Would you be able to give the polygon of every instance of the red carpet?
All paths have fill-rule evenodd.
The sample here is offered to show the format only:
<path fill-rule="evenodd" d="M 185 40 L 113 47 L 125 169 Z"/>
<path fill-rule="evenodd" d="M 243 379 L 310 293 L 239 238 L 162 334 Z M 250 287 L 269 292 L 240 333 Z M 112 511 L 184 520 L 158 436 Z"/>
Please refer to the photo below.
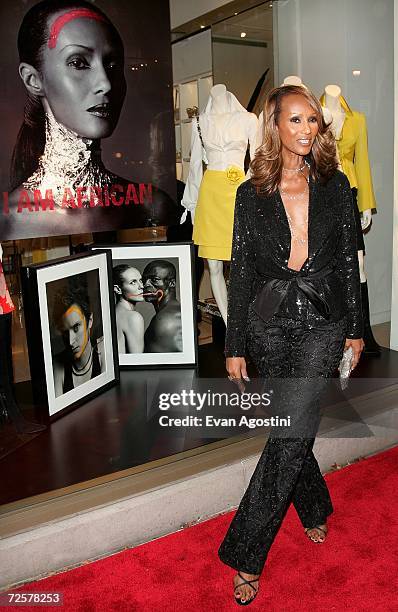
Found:
<path fill-rule="evenodd" d="M 271 551 L 260 584 L 260 593 L 248 609 L 275 612 L 341 611 L 360 612 L 390 612 L 398 610 L 397 574 L 398 570 L 398 447 L 329 474 L 327 480 L 336 509 L 329 522 L 330 531 L 325 544 L 314 544 L 305 537 L 295 511 L 291 507 Z M 64 593 L 64 610 L 73 611 L 185 612 L 228 611 L 242 609 L 233 602 L 231 583 L 234 572 L 219 562 L 215 552 L 232 517 L 228 514 L 133 549 L 23 587 L 20 591 L 60 591 Z M 49 609 L 42 607 L 23 607 L 24 611 Z"/>

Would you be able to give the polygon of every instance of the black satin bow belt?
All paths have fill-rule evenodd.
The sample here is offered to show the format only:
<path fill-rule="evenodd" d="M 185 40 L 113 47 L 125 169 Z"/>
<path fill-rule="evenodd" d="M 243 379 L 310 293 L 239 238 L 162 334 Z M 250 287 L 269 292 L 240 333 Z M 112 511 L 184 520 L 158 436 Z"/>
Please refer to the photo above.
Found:
<path fill-rule="evenodd" d="M 275 314 L 286 295 L 292 283 L 296 283 L 299 289 L 323 317 L 328 320 L 330 317 L 330 309 L 328 304 L 318 293 L 312 283 L 312 279 L 317 279 L 322 278 L 334 271 L 331 267 L 318 272 L 308 274 L 304 276 L 300 272 L 286 278 L 271 278 L 262 288 L 259 292 L 253 304 L 254 311 L 266 322 Z"/>

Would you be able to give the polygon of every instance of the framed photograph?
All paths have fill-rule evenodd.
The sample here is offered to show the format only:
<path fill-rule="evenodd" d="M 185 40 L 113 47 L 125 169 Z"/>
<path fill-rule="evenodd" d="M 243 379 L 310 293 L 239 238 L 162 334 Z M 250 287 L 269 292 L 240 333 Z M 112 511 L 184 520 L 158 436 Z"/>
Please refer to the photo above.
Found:
<path fill-rule="evenodd" d="M 196 323 L 196 315 L 193 289 L 194 285 L 193 252 L 193 243 L 170 243 L 146 244 L 136 244 L 101 246 L 100 249 L 110 249 L 112 256 L 112 279 L 115 305 L 119 366 L 143 366 L 147 367 L 174 366 L 191 366 L 197 364 Z"/>
<path fill-rule="evenodd" d="M 28 266 L 22 269 L 22 285 L 28 349 L 34 400 L 51 417 L 78 406 L 105 390 L 118 381 L 118 361 L 113 290 L 111 256 L 110 251 L 95 251 L 55 260 L 46 263 Z"/>

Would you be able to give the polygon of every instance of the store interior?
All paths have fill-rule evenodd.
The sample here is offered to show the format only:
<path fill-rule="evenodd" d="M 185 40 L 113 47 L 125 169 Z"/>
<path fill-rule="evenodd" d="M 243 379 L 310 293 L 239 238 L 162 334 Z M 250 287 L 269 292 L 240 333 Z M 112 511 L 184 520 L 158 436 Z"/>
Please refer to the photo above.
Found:
<path fill-rule="evenodd" d="M 366 248 L 365 269 L 369 288 L 370 318 L 375 339 L 380 348 L 378 355 L 364 355 L 355 373 L 355 378 L 367 381 L 366 385 L 357 384 L 351 398 L 355 406 L 342 416 L 343 398 L 338 394 L 329 398 L 329 407 L 321 424 L 320 437 L 339 436 L 339 426 L 356 428 L 359 422 L 365 429 L 352 437 L 378 435 L 364 432 L 371 422 L 381 427 L 386 408 L 386 390 L 395 388 L 398 371 L 398 354 L 390 344 L 393 228 L 393 72 L 391 3 L 357 0 L 344 7 L 344 28 L 338 28 L 343 8 L 325 0 L 319 1 L 315 16 L 308 1 L 296 2 L 239 0 L 227 3 L 217 2 L 199 15 L 183 6 L 191 3 L 171 2 L 171 49 L 173 76 L 170 109 L 174 118 L 176 178 L 185 183 L 189 175 L 192 121 L 205 109 L 212 86 L 223 83 L 247 110 L 259 116 L 268 90 L 295 74 L 320 97 L 327 84 L 338 84 L 350 106 L 366 115 L 370 158 L 377 209 L 372 211 L 372 222 L 364 234 Z M 0 515 L 9 516 L 12 512 L 96 486 L 182 460 L 188 452 L 190 457 L 264 434 L 253 430 L 217 437 L 197 435 L 188 427 L 173 435 L 159 427 L 159 411 L 152 408 L 149 389 L 164 384 L 192 388 L 200 380 L 226 378 L 223 350 L 225 329 L 212 292 L 209 269 L 205 262 L 195 306 L 198 349 L 197 366 L 181 368 L 121 368 L 120 383 L 75 409 L 68 411 L 51 420 L 44 431 L 31 434 L 17 432 L 11 422 L 4 423 L 0 433 L 0 463 L 2 475 L 0 491 Z M 17 399 L 24 416 L 28 421 L 43 422 L 43 412 L 35 405 L 31 386 L 25 317 L 20 276 L 22 267 L 46 262 L 78 252 L 80 246 L 73 236 L 3 241 L 3 268 L 16 309 L 13 315 L 13 357 Z M 167 226 L 152 222 L 147 227 L 121 230 L 118 237 L 119 244 L 167 242 Z M 367 407 L 361 413 L 359 397 L 370 395 L 377 399 L 372 410 Z M 337 35 L 326 42 L 325 32 L 334 28 Z M 228 278 L 228 264 L 223 268 Z"/>

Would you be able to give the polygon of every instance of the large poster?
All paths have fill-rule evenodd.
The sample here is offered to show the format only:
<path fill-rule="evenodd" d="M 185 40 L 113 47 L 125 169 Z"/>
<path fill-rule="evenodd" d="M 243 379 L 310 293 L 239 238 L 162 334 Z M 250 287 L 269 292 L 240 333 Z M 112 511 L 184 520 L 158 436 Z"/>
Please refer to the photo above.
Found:
<path fill-rule="evenodd" d="M 175 155 L 172 104 L 172 78 L 168 3 L 161 0 L 140 3 L 129 0 L 98 0 L 94 2 L 59 0 L 2 0 L 0 7 L 0 31 L 2 52 L 0 58 L 1 81 L 0 114 L 2 145 L 0 152 L 0 240 L 70 234 L 175 223 Z"/>

